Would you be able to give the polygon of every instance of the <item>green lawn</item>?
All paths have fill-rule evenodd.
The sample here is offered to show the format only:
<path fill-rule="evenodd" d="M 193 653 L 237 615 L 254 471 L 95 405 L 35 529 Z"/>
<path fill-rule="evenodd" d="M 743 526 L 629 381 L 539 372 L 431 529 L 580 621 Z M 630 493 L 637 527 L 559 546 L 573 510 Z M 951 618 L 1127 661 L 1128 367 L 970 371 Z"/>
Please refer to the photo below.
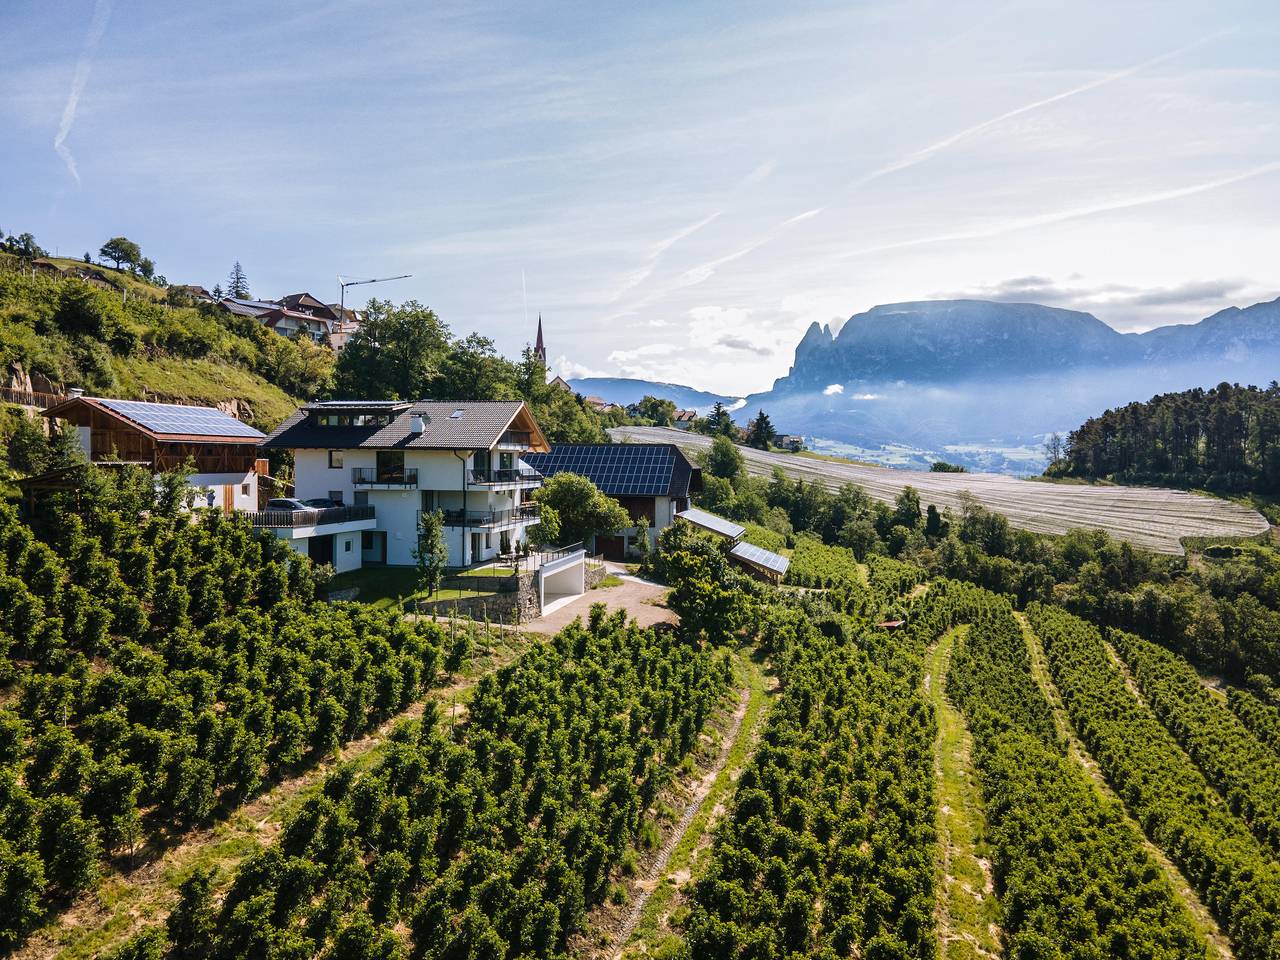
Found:
<path fill-rule="evenodd" d="M 358 602 L 366 603 L 377 609 L 394 609 L 399 601 L 424 600 L 453 600 L 493 594 L 492 591 L 439 590 L 429 598 L 425 592 L 417 590 L 417 570 L 413 567 L 383 566 L 371 566 L 340 574 L 334 578 L 331 589 L 338 590 L 359 587 Z"/>
<path fill-rule="evenodd" d="M 448 576 L 481 577 L 479 576 L 496 577 L 510 576 L 516 572 L 511 566 L 486 566 L 484 567 L 475 567 L 460 571 L 452 572 Z"/>

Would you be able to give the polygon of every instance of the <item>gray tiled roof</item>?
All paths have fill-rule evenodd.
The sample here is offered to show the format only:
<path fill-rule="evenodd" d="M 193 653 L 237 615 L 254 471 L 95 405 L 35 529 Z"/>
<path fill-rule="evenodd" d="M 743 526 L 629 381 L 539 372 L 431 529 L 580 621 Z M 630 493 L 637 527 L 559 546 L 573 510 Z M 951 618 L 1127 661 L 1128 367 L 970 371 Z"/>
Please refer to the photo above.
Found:
<path fill-rule="evenodd" d="M 381 427 L 344 426 L 323 427 L 315 425 L 311 416 L 314 412 L 335 413 L 344 409 L 344 404 L 332 402 L 305 406 L 286 419 L 261 445 L 266 448 L 311 449 L 399 448 L 404 449 L 487 449 L 496 442 L 522 407 L 522 401 L 418 401 L 401 410 L 389 425 Z M 409 433 L 413 416 L 423 416 L 426 429 L 418 435 Z M 376 411 L 356 400 L 345 407 L 355 413 L 368 414 Z"/>

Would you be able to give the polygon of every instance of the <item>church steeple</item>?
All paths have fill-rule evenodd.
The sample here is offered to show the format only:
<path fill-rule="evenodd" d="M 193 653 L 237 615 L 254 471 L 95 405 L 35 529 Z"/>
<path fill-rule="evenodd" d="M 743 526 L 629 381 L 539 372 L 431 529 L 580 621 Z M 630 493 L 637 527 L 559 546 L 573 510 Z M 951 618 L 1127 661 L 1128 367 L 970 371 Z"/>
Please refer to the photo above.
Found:
<path fill-rule="evenodd" d="M 536 338 L 534 354 L 545 367 L 547 361 L 547 357 L 543 334 L 542 320 L 539 312 Z"/>

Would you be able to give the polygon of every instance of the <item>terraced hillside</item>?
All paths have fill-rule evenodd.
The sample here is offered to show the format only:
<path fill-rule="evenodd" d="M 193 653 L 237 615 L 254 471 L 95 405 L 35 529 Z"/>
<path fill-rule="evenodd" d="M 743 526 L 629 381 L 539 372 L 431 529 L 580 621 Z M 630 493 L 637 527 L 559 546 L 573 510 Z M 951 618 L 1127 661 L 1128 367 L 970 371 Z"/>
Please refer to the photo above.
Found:
<path fill-rule="evenodd" d="M 898 470 L 761 451 L 740 447 L 750 473 L 767 477 L 779 466 L 791 477 L 819 483 L 833 489 L 847 483 L 857 484 L 878 500 L 892 501 L 907 484 L 919 491 L 923 503 L 959 510 L 962 492 L 971 494 L 980 504 L 1007 517 L 1014 526 L 1039 533 L 1060 534 L 1077 527 L 1099 528 L 1129 543 L 1160 553 L 1182 554 L 1182 538 L 1212 536 L 1247 537 L 1266 532 L 1268 522 L 1257 512 L 1230 502 L 1183 491 L 1146 487 L 1065 485 L 1025 481 L 1008 475 L 975 473 L 956 474 Z M 616 440 L 675 443 L 694 453 L 710 446 L 710 437 L 667 428 L 647 427 L 617 427 L 610 431 Z"/>

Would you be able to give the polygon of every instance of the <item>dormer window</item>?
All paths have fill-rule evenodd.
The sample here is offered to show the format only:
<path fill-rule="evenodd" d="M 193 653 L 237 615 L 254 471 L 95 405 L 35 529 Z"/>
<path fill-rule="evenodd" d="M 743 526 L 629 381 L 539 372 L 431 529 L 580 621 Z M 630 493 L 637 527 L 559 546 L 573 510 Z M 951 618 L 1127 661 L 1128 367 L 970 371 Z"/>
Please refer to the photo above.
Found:
<path fill-rule="evenodd" d="M 454 410 L 450 415 L 450 419 L 458 419 L 462 417 L 464 413 L 463 409 L 459 408 Z"/>

